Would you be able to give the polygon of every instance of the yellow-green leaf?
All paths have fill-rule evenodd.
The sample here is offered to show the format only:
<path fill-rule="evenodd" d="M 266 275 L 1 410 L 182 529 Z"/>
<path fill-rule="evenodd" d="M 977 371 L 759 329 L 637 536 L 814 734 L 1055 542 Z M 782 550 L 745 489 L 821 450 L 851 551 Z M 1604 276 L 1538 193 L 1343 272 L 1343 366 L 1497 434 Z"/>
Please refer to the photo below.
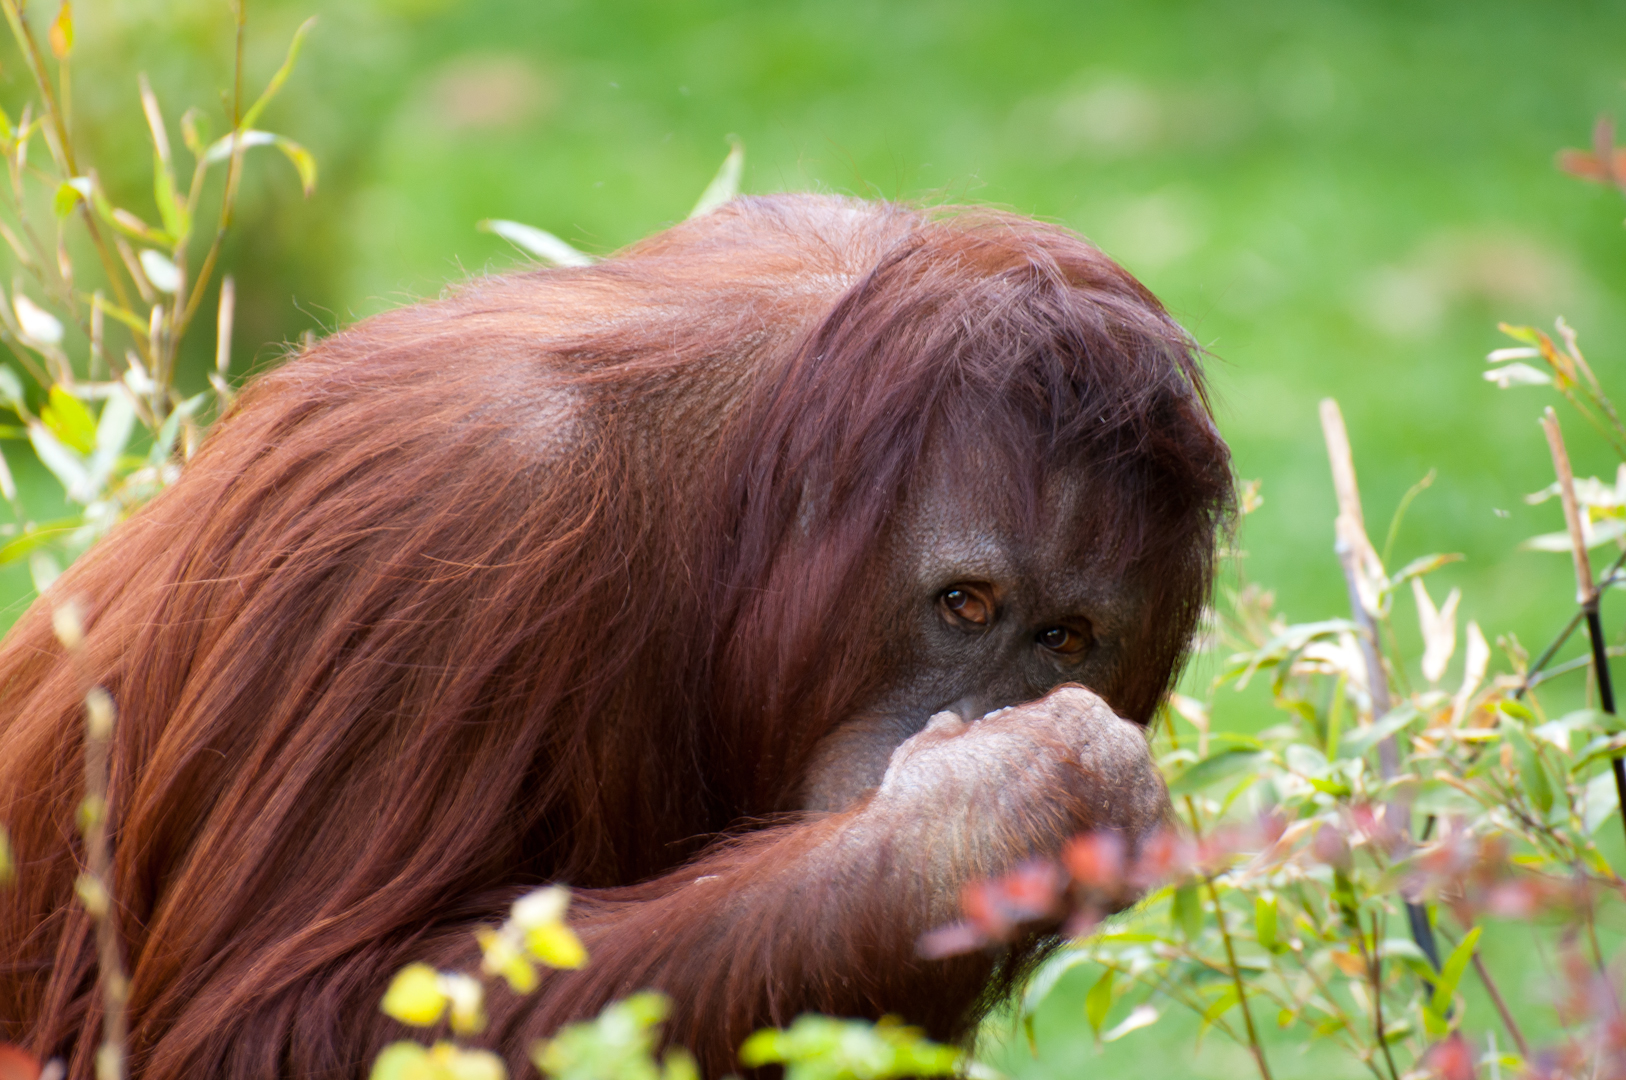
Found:
<path fill-rule="evenodd" d="M 180 125 L 184 143 L 195 158 L 202 158 L 206 152 L 209 136 L 208 119 L 198 108 L 190 108 L 181 116 Z"/>
<path fill-rule="evenodd" d="M 1086 996 L 1084 1007 L 1085 1017 L 1098 1036 L 1114 1000 L 1113 992 L 1116 970 L 1108 967 Z"/>
<path fill-rule="evenodd" d="M 291 139 L 278 135 L 274 139 L 274 143 L 285 155 L 295 167 L 300 179 L 304 196 L 308 198 L 314 192 L 317 182 L 317 164 L 315 158 L 305 147 Z"/>
<path fill-rule="evenodd" d="M 425 1047 L 413 1042 L 399 1041 L 386 1046 L 376 1058 L 369 1074 L 369 1080 L 432 1080 L 437 1075 Z"/>
<path fill-rule="evenodd" d="M 88 180 L 84 178 L 75 178 L 63 182 L 58 186 L 53 201 L 53 209 L 57 217 L 66 218 L 74 209 L 81 200 L 87 197 Z"/>
<path fill-rule="evenodd" d="M 1194 764 L 1169 783 L 1169 791 L 1172 796 L 1192 794 L 1257 767 L 1269 758 L 1265 753 L 1244 749 L 1226 748 Z"/>
<path fill-rule="evenodd" d="M 1227 985 L 1204 1011 L 1201 1018 L 1204 1026 L 1210 1025 L 1227 1011 L 1236 1005 L 1240 999 L 1234 985 Z"/>
<path fill-rule="evenodd" d="M 1477 926 L 1467 933 L 1441 966 L 1440 975 L 1430 1002 L 1431 1009 L 1442 1018 L 1447 1014 L 1461 978 L 1473 956 L 1482 928 Z"/>
<path fill-rule="evenodd" d="M 83 454 L 90 454 L 95 449 L 96 429 L 96 419 L 84 404 L 58 384 L 53 384 L 48 391 L 48 401 L 40 410 L 40 419 L 61 442 Z"/>
<path fill-rule="evenodd" d="M 313 16 L 306 20 L 295 32 L 283 64 L 273 76 L 260 96 L 243 115 L 240 124 L 241 129 L 251 128 L 266 107 L 279 91 L 293 70 L 305 38 L 316 23 L 317 19 Z"/>
<path fill-rule="evenodd" d="M 384 1013 L 406 1024 L 417 1026 L 429 1026 L 438 1021 L 445 1011 L 449 1000 L 441 987 L 440 977 L 434 968 L 422 963 L 413 963 L 402 969 L 392 981 L 381 1003 L 381 1008 Z"/>
<path fill-rule="evenodd" d="M 500 1058 L 488 1051 L 473 1049 L 465 1049 L 443 1042 L 431 1047 L 430 1056 L 441 1069 L 440 1075 L 448 1080 L 507 1080 L 506 1067 Z"/>
<path fill-rule="evenodd" d="M 1274 953 L 1281 947 L 1277 937 L 1278 925 L 1278 907 L 1275 897 L 1255 896 L 1255 925 L 1257 940 L 1262 947 Z"/>
<path fill-rule="evenodd" d="M 71 51 L 74 41 L 74 30 L 70 0 L 63 0 L 58 12 L 49 29 L 48 36 L 53 55 L 60 60 L 66 58 Z"/>
<path fill-rule="evenodd" d="M 1171 918 L 1175 926 L 1181 930 L 1189 941 L 1193 941 L 1200 935 L 1203 922 L 1203 915 L 1198 887 L 1195 882 L 1190 882 L 1175 889 L 1172 897 Z"/>
<path fill-rule="evenodd" d="M 483 953 L 482 968 L 487 974 L 501 975 L 515 992 L 522 995 L 530 993 L 538 985 L 538 976 L 534 966 L 528 957 L 520 951 L 509 936 L 486 927 L 477 931 L 476 936 Z"/>
<path fill-rule="evenodd" d="M 587 959 L 585 948 L 572 930 L 562 922 L 551 922 L 532 927 L 525 932 L 525 945 L 532 956 L 551 967 L 562 969 L 576 969 L 582 967 Z"/>

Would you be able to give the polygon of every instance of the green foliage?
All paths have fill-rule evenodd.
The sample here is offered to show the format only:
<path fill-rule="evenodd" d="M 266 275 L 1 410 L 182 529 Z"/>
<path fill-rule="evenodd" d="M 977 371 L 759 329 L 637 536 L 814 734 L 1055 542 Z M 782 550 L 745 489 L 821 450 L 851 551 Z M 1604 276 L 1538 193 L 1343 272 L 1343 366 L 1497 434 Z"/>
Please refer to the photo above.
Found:
<path fill-rule="evenodd" d="M 47 589 L 65 559 L 71 559 L 170 482 L 200 441 L 207 402 L 218 416 L 233 399 L 228 375 L 234 291 L 228 277 L 219 291 L 216 365 L 209 393 L 184 397 L 175 387 L 176 357 L 214 279 L 240 185 L 244 153 L 255 145 L 275 145 L 293 162 L 307 196 L 317 180 L 314 157 L 296 141 L 252 127 L 287 80 L 313 20 L 299 27 L 282 66 L 246 112 L 235 97 L 228 100 L 225 137 L 205 145 L 205 115 L 190 109 L 179 121 L 192 172 L 183 187 L 162 106 L 144 75 L 138 81 L 138 97 L 151 149 L 152 205 L 158 224 L 110 198 L 72 120 L 69 60 L 76 40 L 71 8 L 63 3 L 48 30 L 49 60 L 17 0 L 0 0 L 0 6 L 33 80 L 35 95 L 15 121 L 0 115 L 0 148 L 9 182 L 0 183 L 0 236 L 22 275 L 0 294 L 0 342 L 35 385 L 30 389 L 12 368 L 0 366 L 0 408 L 14 415 L 16 424 L 0 426 L 0 438 L 23 442 L 60 486 L 67 514 L 36 521 L 0 455 L 0 490 L 17 520 L 0 528 L 0 564 L 28 558 L 37 590 Z M 206 194 L 219 202 L 219 218 L 200 238 L 198 224 Z"/>
<path fill-rule="evenodd" d="M 645 991 L 609 1005 L 593 1021 L 565 1026 L 554 1038 L 538 1043 L 532 1050 L 531 1059 L 544 1075 L 560 1080 L 697 1080 L 698 1074 L 692 1059 L 682 1049 L 669 1050 L 660 1064 L 653 1059 L 659 1024 L 666 1017 L 670 1004 L 661 994 Z"/>
<path fill-rule="evenodd" d="M 1424 579 L 1451 559 L 1425 555 L 1391 576 L 1362 533 L 1341 521 L 1340 535 L 1356 616 L 1291 624 L 1275 615 L 1271 594 L 1251 584 L 1230 592 L 1228 610 L 1215 621 L 1217 645 L 1228 650 L 1214 692 L 1266 678 L 1280 722 L 1251 737 L 1209 731 L 1210 703 L 1175 694 L 1154 747 L 1189 836 L 1181 853 L 1165 860 L 1168 884 L 1098 934 L 1066 946 L 1033 981 L 1022 1010 L 1029 1019 L 1063 972 L 1086 961 L 1104 969 L 1084 998 L 1085 1020 L 1101 1041 L 1122 1037 L 1124 1025 L 1151 1026 L 1173 1002 L 1251 1050 L 1263 1077 L 1271 1076 L 1254 1014 L 1270 1015 L 1305 1041 L 1336 1042 L 1378 1077 L 1472 1075 L 1463 984 L 1471 966 L 1498 1013 L 1477 1023 L 1499 1026 L 1517 1054 L 1490 1048 L 1485 1059 L 1516 1070 L 1535 1063 L 1518 1016 L 1506 1008 L 1494 974 L 1478 954 L 1485 934 L 1524 926 L 1566 957 L 1558 996 L 1591 1006 L 1564 1006 L 1565 1042 L 1545 1057 L 1557 1077 L 1612 1044 L 1620 1014 L 1596 982 L 1613 979 L 1595 929 L 1601 912 L 1618 910 L 1626 884 L 1600 847 L 1600 828 L 1620 817 L 1613 761 L 1626 750 L 1621 719 L 1592 707 L 1548 713 L 1542 688 L 1547 680 L 1585 667 L 1588 657 L 1547 668 L 1564 636 L 1534 662 L 1511 634 L 1497 639 L 1502 665 L 1476 622 L 1467 621 L 1459 670 L 1448 670 L 1458 651 L 1457 591 L 1436 606 Z M 1545 376 L 1507 379 L 1507 386 L 1555 386 L 1626 463 L 1626 430 L 1577 347 L 1574 333 L 1560 320 L 1558 341 L 1528 328 L 1504 328 L 1524 345 L 1490 354 L 1493 365 L 1542 360 Z M 1532 499 L 1573 491 L 1575 527 L 1531 546 L 1564 551 L 1610 546 L 1621 555 L 1599 580 L 1613 587 L 1626 560 L 1626 521 L 1616 487 L 1591 478 L 1569 482 L 1565 457 L 1560 482 Z M 1392 623 L 1403 582 L 1415 608 L 1421 649 L 1407 654 Z"/>
<path fill-rule="evenodd" d="M 416 1043 L 403 1041 L 391 1044 L 381 1051 L 370 1072 L 370 1080 L 507 1080 L 507 1070 L 500 1058 L 488 1051 L 465 1049 L 443 1040 L 427 1048 Z"/>
<path fill-rule="evenodd" d="M 810 1015 L 798 1018 L 788 1029 L 759 1031 L 747 1039 L 740 1049 L 740 1061 L 749 1068 L 773 1063 L 785 1066 L 786 1080 L 890 1080 L 894 1078 L 953 1075 L 964 1066 L 963 1054 L 953 1048 L 929 1041 L 919 1030 L 888 1019 L 873 1023 Z"/>

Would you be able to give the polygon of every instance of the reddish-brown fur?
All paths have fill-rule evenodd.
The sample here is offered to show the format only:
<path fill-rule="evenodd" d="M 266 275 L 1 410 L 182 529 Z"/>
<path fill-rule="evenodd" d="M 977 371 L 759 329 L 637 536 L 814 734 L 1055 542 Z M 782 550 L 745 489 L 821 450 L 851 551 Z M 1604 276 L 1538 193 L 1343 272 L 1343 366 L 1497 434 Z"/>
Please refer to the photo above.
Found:
<path fill-rule="evenodd" d="M 0 891 L 0 1038 L 68 1059 L 73 1077 L 90 1077 L 99 1012 L 93 927 L 71 892 L 80 865 L 81 691 L 49 629 L 52 598 L 80 597 L 88 612 L 87 670 L 119 703 L 110 793 L 118 924 L 131 972 L 131 1063 L 139 1077 L 355 1076 L 401 1027 L 377 1012 L 388 976 L 413 959 L 470 968 L 478 958 L 471 931 L 535 883 L 568 882 L 592 960 L 580 974 L 552 973 L 531 1002 L 495 990 L 490 1040 L 518 1063 L 531 1039 L 648 983 L 675 996 L 671 1033 L 720 1074 L 744 1033 L 808 1010 L 871 1016 L 894 1011 L 944 1037 L 961 1036 L 1011 958 L 917 959 L 915 937 L 949 909 L 819 869 L 845 817 L 791 814 L 816 742 L 862 703 L 884 673 L 888 516 L 919 477 L 928 443 L 1007 463 L 1013 513 L 1034 513 L 1043 476 L 1062 466 L 1087 472 L 1109 570 L 1145 583 L 1131 671 L 1103 693 L 1121 715 L 1145 723 L 1177 667 L 1209 580 L 1214 529 L 1230 493 L 1227 456 L 1208 419 L 1189 341 L 1134 279 L 1067 231 L 989 212 L 931 214 L 829 197 L 742 199 L 588 269 L 538 271 L 470 283 L 445 300 L 390 312 L 335 335 L 252 384 L 173 487 L 72 567 L 0 646 L 0 813 L 20 861 L 17 883 Z M 1055 820 L 995 822 L 1007 850 L 965 866 L 989 872 L 1091 818 L 1059 794 Z M 934 838 L 906 823 L 862 853 L 896 881 Z"/>

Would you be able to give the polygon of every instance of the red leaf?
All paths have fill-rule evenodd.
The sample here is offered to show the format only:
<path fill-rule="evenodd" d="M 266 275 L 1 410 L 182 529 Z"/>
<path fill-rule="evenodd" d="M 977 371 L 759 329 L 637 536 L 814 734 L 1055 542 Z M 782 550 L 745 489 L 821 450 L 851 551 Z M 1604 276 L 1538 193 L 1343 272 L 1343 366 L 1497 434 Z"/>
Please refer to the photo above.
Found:
<path fill-rule="evenodd" d="M 1063 864 L 1075 881 L 1089 889 L 1110 895 L 1116 894 L 1124 884 L 1124 846 L 1122 838 L 1115 832 L 1096 832 L 1076 837 L 1068 843 L 1061 856 Z"/>
<path fill-rule="evenodd" d="M 40 1065 L 32 1056 L 15 1046 L 7 1044 L 0 1044 L 0 1080 L 37 1080 L 41 1071 Z"/>
<path fill-rule="evenodd" d="M 1431 1075 L 1443 1080 L 1474 1080 L 1475 1076 L 1471 1051 L 1460 1034 L 1454 1034 L 1447 1039 L 1432 1046 L 1425 1056 L 1424 1063 Z"/>

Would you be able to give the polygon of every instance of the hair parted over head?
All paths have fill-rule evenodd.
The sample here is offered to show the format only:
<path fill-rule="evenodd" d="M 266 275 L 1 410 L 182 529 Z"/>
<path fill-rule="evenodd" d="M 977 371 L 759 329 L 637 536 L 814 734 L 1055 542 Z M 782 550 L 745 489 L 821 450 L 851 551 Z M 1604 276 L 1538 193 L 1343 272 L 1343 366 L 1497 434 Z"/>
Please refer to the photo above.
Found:
<path fill-rule="evenodd" d="M 1043 479 L 1063 469 L 1083 476 L 1091 505 L 1080 547 L 1146 590 L 1133 670 L 1110 704 L 1144 724 L 1177 671 L 1211 581 L 1215 540 L 1233 499 L 1228 455 L 1211 421 L 1192 340 L 1127 272 L 1068 230 L 989 210 L 919 210 L 821 195 L 740 198 L 588 267 L 538 270 L 474 281 L 441 300 L 378 315 L 322 341 L 249 385 L 173 486 L 72 566 L 0 646 L 0 815 L 18 855 L 19 879 L 0 893 L 0 1034 L 88 1075 L 99 1008 L 92 922 L 74 901 L 84 678 L 108 689 L 118 706 L 109 793 L 118 925 L 130 968 L 131 1065 L 159 1077 L 249 1056 L 352 1072 L 331 1017 L 375 1014 L 380 983 L 435 931 L 479 919 L 521 879 L 590 888 L 633 884 L 680 863 L 744 818 L 782 811 L 812 745 L 861 698 L 888 643 L 865 599 L 882 572 L 896 507 L 940 462 L 972 463 L 999 476 L 1014 520 L 1043 514 Z M 51 636 L 51 602 L 80 601 L 89 631 L 76 674 Z"/>

